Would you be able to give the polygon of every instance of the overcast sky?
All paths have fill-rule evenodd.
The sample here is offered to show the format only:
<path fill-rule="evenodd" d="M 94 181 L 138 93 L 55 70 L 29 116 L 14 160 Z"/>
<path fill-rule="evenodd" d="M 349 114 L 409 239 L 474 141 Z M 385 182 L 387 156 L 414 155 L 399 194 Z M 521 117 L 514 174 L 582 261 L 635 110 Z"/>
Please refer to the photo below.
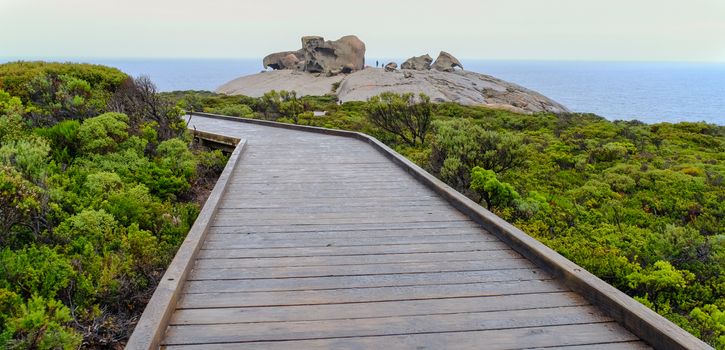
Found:
<path fill-rule="evenodd" d="M 321 35 L 331 40 L 349 34 L 356 34 L 367 44 L 367 57 L 403 57 L 446 50 L 461 58 L 505 59 L 602 60 L 725 61 L 725 0 L 447 0 L 378 0 L 356 1 L 334 0 L 272 0 L 258 1 L 236 0 L 0 0 L 0 57 L 36 58 L 41 57 L 188 57 L 255 58 L 276 51 L 298 49 L 301 35 Z"/>

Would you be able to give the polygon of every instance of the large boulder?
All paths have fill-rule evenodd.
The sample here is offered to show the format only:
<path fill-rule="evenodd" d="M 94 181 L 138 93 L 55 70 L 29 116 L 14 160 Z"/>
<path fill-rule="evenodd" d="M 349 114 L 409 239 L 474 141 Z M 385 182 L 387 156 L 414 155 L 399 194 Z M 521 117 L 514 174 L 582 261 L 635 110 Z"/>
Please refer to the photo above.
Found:
<path fill-rule="evenodd" d="M 299 63 L 303 61 L 305 57 L 304 53 L 301 49 L 297 51 L 285 51 L 271 54 L 266 56 L 263 60 L 263 64 L 264 68 L 271 68 L 275 70 L 290 69 L 298 69 Z"/>
<path fill-rule="evenodd" d="M 432 57 L 427 54 L 424 55 L 415 57 L 412 57 L 407 60 L 401 65 L 401 69 L 410 70 L 431 70 L 431 64 L 433 61 Z"/>
<path fill-rule="evenodd" d="M 387 72 L 392 72 L 396 71 L 398 67 L 397 63 L 393 62 L 390 62 L 384 66 L 384 70 Z"/>
<path fill-rule="evenodd" d="M 335 41 L 325 41 L 323 37 L 317 36 L 306 36 L 302 38 L 302 50 L 304 53 L 304 62 L 302 66 L 303 71 L 315 73 L 324 73 L 328 75 L 333 75 L 341 73 L 350 73 L 364 68 L 365 58 L 365 45 L 360 39 L 353 35 L 345 36 Z"/>
<path fill-rule="evenodd" d="M 463 66 L 458 59 L 457 59 L 452 55 L 444 51 L 441 51 L 438 57 L 432 65 L 432 69 L 440 71 L 449 72 L 453 72 L 455 69 L 455 67 L 459 67 L 463 70 Z"/>

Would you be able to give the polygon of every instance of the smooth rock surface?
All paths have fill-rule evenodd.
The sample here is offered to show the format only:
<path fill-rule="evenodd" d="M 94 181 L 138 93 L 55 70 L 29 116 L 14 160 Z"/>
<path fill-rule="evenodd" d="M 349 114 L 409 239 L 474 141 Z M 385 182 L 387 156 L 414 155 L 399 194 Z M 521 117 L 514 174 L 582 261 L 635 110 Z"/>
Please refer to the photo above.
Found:
<path fill-rule="evenodd" d="M 449 72 L 453 72 L 457 66 L 463 70 L 463 66 L 459 60 L 449 53 L 445 52 L 446 51 L 441 51 L 438 57 L 432 65 L 431 68 L 440 71 Z"/>
<path fill-rule="evenodd" d="M 556 113 L 569 112 L 566 107 L 532 90 L 490 76 L 468 71 L 445 72 L 436 70 L 418 71 L 407 70 L 388 72 L 381 68 L 367 68 L 357 72 L 329 77 L 287 70 L 271 71 L 238 78 L 220 87 L 216 92 L 228 94 L 237 94 L 258 97 L 271 90 L 295 90 L 298 96 L 331 94 L 335 83 L 340 83 L 336 92 L 339 100 L 343 102 L 354 101 L 364 101 L 383 92 L 426 94 L 435 102 L 455 102 L 467 105 L 481 105 L 523 113 L 551 112 Z"/>
<path fill-rule="evenodd" d="M 427 54 L 415 57 L 412 57 L 407 60 L 401 65 L 401 69 L 410 70 L 431 70 L 431 64 L 433 60 L 431 56 Z"/>
<path fill-rule="evenodd" d="M 231 95 L 244 95 L 252 97 L 261 97 L 264 93 L 274 90 L 296 91 L 298 96 L 312 95 L 313 96 L 319 96 L 333 93 L 333 84 L 342 82 L 346 75 L 328 76 L 321 74 L 314 74 L 290 70 L 275 70 L 241 77 L 228 82 L 216 89 L 216 92 Z"/>

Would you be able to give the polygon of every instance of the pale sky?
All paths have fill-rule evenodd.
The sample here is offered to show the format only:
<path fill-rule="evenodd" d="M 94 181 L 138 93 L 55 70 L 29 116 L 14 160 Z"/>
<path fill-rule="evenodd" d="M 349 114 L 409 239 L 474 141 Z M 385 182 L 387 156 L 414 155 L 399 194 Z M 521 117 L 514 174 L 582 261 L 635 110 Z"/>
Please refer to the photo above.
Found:
<path fill-rule="evenodd" d="M 367 57 L 407 57 L 427 53 L 435 57 L 440 50 L 446 50 L 460 58 L 562 60 L 725 61 L 725 0 L 417 0 L 413 1 L 393 0 L 346 1 L 342 0 L 273 0 L 257 1 L 235 0 L 0 0 L 0 57 L 31 58 L 57 57 L 104 58 L 136 57 L 143 58 L 212 58 L 255 58 L 277 51 L 298 49 L 302 35 L 321 35 L 330 40 L 349 34 L 358 35 L 367 45 Z"/>

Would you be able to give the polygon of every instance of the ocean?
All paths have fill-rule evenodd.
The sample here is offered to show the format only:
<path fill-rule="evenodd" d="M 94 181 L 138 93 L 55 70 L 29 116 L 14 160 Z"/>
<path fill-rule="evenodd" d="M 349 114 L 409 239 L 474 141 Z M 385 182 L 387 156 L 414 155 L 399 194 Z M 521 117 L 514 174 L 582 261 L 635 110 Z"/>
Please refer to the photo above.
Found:
<path fill-rule="evenodd" d="M 651 62 L 511 61 L 461 59 L 466 69 L 500 78 L 539 92 L 563 104 L 573 111 L 594 113 L 611 120 L 639 120 L 647 123 L 693 121 L 704 121 L 725 126 L 725 63 L 673 63 Z M 58 61 L 90 62 L 116 67 L 133 76 L 144 74 L 150 76 L 160 91 L 187 90 L 213 90 L 224 83 L 237 77 L 262 71 L 261 59 L 52 59 Z M 368 58 L 366 63 L 374 65 L 376 58 Z M 390 60 L 376 59 L 382 63 Z M 396 59 L 399 63 L 404 60 Z"/>

